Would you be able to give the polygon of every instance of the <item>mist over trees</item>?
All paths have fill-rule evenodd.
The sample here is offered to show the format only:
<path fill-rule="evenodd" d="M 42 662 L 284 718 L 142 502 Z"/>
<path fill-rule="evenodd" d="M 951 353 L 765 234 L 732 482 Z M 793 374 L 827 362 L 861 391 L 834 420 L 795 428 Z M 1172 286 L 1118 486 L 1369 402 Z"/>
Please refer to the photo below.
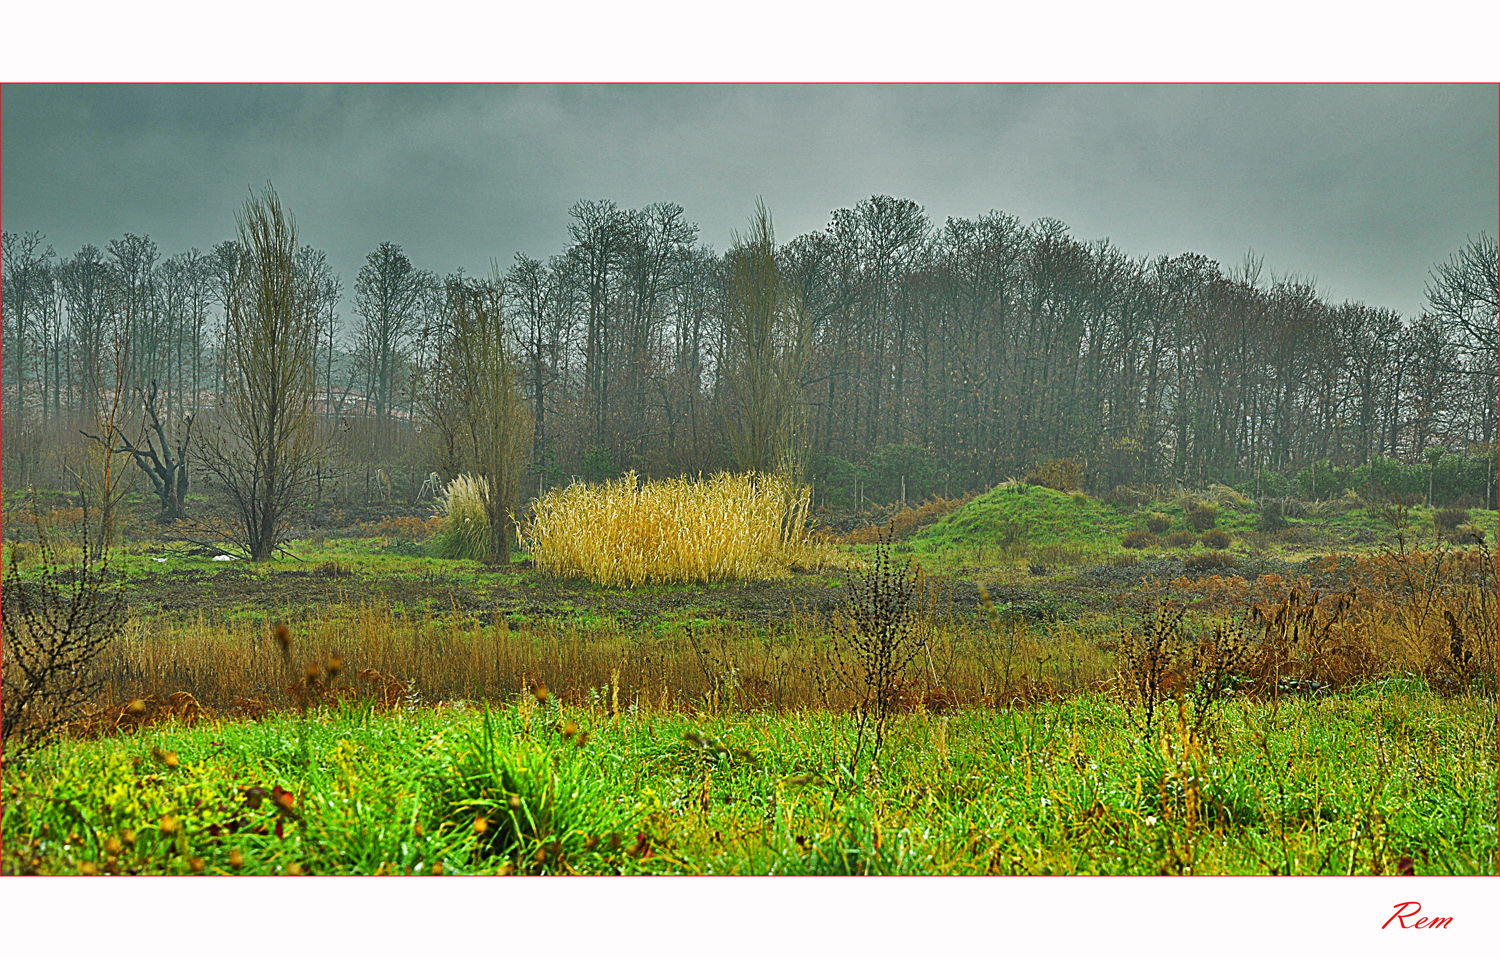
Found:
<path fill-rule="evenodd" d="M 570 241 L 564 249 L 520 254 L 492 285 L 527 421 L 525 490 L 634 470 L 653 477 L 766 463 L 766 443 L 793 452 L 824 503 L 963 492 L 1022 475 L 1049 459 L 1076 459 L 1091 490 L 1146 483 L 1197 485 L 1278 477 L 1312 495 L 1337 496 L 1356 468 L 1373 477 L 1425 459 L 1436 447 L 1439 494 L 1494 502 L 1497 408 L 1495 239 L 1472 237 L 1432 271 L 1425 315 L 1407 318 L 1374 304 L 1329 302 L 1306 277 L 1268 275 L 1254 258 L 1226 266 L 1199 255 L 1132 257 L 1105 240 L 1082 240 L 1052 218 L 1026 224 L 1002 211 L 933 223 L 914 201 L 877 195 L 834 213 L 825 229 L 775 244 L 767 218 L 724 254 L 705 247 L 683 207 L 665 201 L 632 211 L 607 200 L 581 201 L 566 211 Z M 237 346 L 229 317 L 247 265 L 239 240 L 165 256 L 148 237 L 127 234 L 62 258 L 35 232 L 3 235 L 4 470 L 13 483 L 48 475 L 49 436 L 81 419 L 106 385 L 96 377 L 110 316 L 129 318 L 128 391 L 160 386 L 159 410 L 168 429 L 186 415 L 224 408 L 232 396 Z M 471 459 L 462 416 L 438 389 L 451 374 L 455 274 L 440 282 L 440 264 L 413 264 L 396 238 L 377 245 L 349 287 L 310 246 L 295 255 L 315 380 L 312 407 L 320 429 L 343 440 L 345 492 L 370 499 L 379 472 L 410 496 L 434 469 L 446 480 Z M 771 271 L 774 303 L 756 302 L 754 275 Z M 758 395 L 778 395 L 774 412 Z M 774 358 L 758 374 L 756 355 Z"/>

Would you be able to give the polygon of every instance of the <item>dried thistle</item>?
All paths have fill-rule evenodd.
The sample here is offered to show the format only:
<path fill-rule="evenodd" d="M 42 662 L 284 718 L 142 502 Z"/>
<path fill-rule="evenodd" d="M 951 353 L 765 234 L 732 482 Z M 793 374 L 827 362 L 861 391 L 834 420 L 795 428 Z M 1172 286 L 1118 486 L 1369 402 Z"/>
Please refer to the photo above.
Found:
<path fill-rule="evenodd" d="M 277 622 L 273 627 L 273 635 L 278 645 L 284 662 L 290 667 L 291 661 L 290 651 L 292 640 L 290 630 L 284 622 Z"/>

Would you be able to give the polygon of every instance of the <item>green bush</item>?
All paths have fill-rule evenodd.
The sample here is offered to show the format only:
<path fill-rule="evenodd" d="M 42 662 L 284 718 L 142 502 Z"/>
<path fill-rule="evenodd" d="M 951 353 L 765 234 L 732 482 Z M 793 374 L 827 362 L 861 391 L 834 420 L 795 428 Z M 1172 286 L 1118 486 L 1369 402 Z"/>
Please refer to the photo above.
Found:
<path fill-rule="evenodd" d="M 1170 518 L 1164 514 L 1158 513 L 1151 513 L 1146 520 L 1146 526 L 1149 531 L 1154 534 L 1160 534 L 1166 532 L 1170 526 L 1171 522 Z"/>
<path fill-rule="evenodd" d="M 1198 542 L 1198 538 L 1196 534 L 1186 531 L 1178 531 L 1167 536 L 1165 541 L 1168 546 L 1178 549 L 1184 549 L 1189 548 Z"/>

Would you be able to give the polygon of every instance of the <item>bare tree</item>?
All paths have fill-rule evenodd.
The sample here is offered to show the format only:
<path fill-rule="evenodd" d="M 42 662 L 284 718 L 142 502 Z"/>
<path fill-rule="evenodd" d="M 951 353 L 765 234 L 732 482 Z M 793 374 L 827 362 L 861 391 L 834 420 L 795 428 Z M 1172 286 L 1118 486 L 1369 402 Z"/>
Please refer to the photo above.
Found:
<path fill-rule="evenodd" d="M 1432 313 L 1456 325 L 1464 336 L 1466 349 L 1490 358 L 1491 367 L 1500 345 L 1500 250 L 1494 237 L 1481 233 L 1478 238 L 1471 238 L 1465 247 L 1434 268 L 1426 293 Z"/>
<path fill-rule="evenodd" d="M 317 456 L 313 411 L 314 371 L 313 367 L 315 292 L 297 271 L 296 226 L 269 183 L 263 194 L 250 197 L 238 215 L 240 267 L 227 299 L 228 396 L 217 426 L 200 448 L 203 468 L 227 494 L 232 515 L 226 535 L 254 561 L 269 559 L 285 537 L 287 516 L 312 479 Z"/>
<path fill-rule="evenodd" d="M 741 470 L 767 472 L 775 469 L 790 450 L 803 413 L 802 377 L 811 354 L 812 328 L 797 292 L 782 274 L 771 217 L 764 204 L 759 202 L 747 236 L 737 236 L 727 257 L 728 287 L 727 315 L 728 339 L 727 388 L 734 412 L 725 419 L 731 453 Z"/>
<path fill-rule="evenodd" d="M 383 241 L 367 258 L 356 280 L 354 308 L 360 320 L 355 332 L 355 357 L 365 376 L 367 401 L 373 400 L 376 419 L 383 424 L 388 422 L 399 380 L 405 370 L 409 343 L 418 326 L 419 311 L 426 291 L 433 281 L 430 274 L 415 269 L 399 245 Z"/>
<path fill-rule="evenodd" d="M 114 437 L 121 445 L 111 452 L 130 455 L 150 480 L 159 502 L 159 519 L 164 523 L 185 517 L 184 503 L 189 486 L 188 452 L 195 415 L 190 413 L 183 416 L 175 436 L 175 445 L 168 440 L 162 413 L 157 407 L 158 385 L 154 380 L 148 390 L 140 390 L 143 413 L 146 419 L 141 423 L 141 437 L 133 442 L 118 425 L 111 427 Z M 84 435 L 101 443 L 108 443 L 112 437 L 86 433 Z"/>
<path fill-rule="evenodd" d="M 484 478 L 489 486 L 489 563 L 507 563 L 516 538 L 514 515 L 526 453 L 532 439 L 532 418 L 519 388 L 519 370 L 507 347 L 503 314 L 503 285 L 498 275 L 485 282 L 452 277 L 447 282 L 446 310 L 432 366 L 424 372 L 419 398 L 424 419 L 445 436 L 454 474 L 464 468 Z"/>
<path fill-rule="evenodd" d="M 54 254 L 52 247 L 43 245 L 41 233 L 30 232 L 25 234 L 4 233 L 0 241 L 0 270 L 4 271 L 0 284 L 0 312 L 4 318 L 6 352 L 11 360 L 10 377 L 15 389 L 15 402 L 9 414 L 17 424 L 23 418 L 26 402 L 27 346 L 34 335 L 31 326 L 42 308 L 46 295 L 42 287 L 50 285 L 50 262 Z"/>

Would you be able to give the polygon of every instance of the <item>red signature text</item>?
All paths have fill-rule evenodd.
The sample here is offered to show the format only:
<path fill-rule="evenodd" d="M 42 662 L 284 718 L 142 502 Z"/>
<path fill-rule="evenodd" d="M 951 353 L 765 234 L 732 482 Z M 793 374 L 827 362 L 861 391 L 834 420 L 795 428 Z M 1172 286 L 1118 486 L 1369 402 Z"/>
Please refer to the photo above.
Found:
<path fill-rule="evenodd" d="M 1448 928 L 1452 921 L 1452 917 L 1418 917 L 1421 907 L 1420 902 L 1411 901 L 1396 904 L 1394 914 L 1383 924 L 1382 929 L 1389 927 L 1393 922 L 1399 923 L 1399 928 L 1406 929 L 1421 929 Z"/>

